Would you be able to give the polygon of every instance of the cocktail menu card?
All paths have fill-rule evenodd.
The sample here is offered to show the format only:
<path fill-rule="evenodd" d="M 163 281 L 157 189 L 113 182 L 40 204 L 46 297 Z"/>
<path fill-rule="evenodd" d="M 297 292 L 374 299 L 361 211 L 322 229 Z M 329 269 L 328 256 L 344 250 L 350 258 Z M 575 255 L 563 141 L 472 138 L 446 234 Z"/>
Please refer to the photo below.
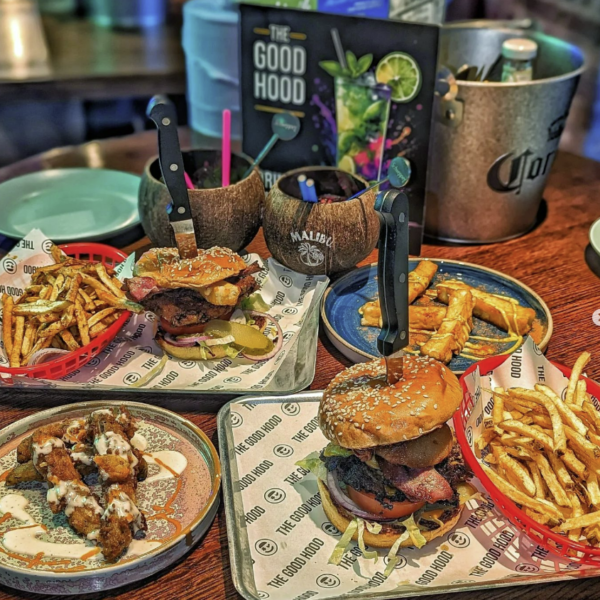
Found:
<path fill-rule="evenodd" d="M 270 188 L 282 172 L 295 168 L 311 165 L 338 165 L 340 169 L 372 181 L 385 177 L 389 163 L 395 156 L 403 156 L 411 162 L 412 175 L 406 190 L 410 200 L 411 242 L 410 253 L 419 254 L 424 213 L 426 174 L 435 80 L 439 28 L 437 26 L 246 5 L 241 5 L 241 73 L 243 136 L 243 150 L 247 155 L 256 156 L 271 136 L 271 121 L 275 113 L 290 112 L 301 120 L 301 131 L 294 140 L 277 144 L 261 165 L 266 187 Z"/>

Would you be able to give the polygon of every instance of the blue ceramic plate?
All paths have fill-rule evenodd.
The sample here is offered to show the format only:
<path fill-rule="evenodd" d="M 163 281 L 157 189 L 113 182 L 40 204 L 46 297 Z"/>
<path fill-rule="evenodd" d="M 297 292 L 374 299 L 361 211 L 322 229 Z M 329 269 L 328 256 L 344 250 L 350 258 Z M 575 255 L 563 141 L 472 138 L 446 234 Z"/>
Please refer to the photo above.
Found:
<path fill-rule="evenodd" d="M 337 281 L 327 290 L 322 304 L 321 315 L 327 336 L 338 350 L 353 362 L 363 362 L 379 356 L 376 344 L 379 328 L 361 326 L 358 309 L 367 302 L 378 297 L 377 275 L 377 265 L 371 265 L 354 270 Z M 431 259 L 439 268 L 430 287 L 444 279 L 458 279 L 473 287 L 515 299 L 523 306 L 533 308 L 536 313 L 536 330 L 539 336 L 539 347 L 544 351 L 552 334 L 553 326 L 551 314 L 545 302 L 532 290 L 520 282 L 499 272 L 477 265 L 451 260 Z M 502 338 L 506 333 L 492 325 L 475 318 L 472 335 Z M 456 375 L 462 373 L 476 361 L 456 355 L 448 365 Z M 497 354 L 503 353 L 515 343 L 493 344 L 498 349 Z M 421 259 L 410 259 L 409 267 L 412 271 Z"/>
<path fill-rule="evenodd" d="M 140 178 L 132 174 L 113 170 L 99 169 L 73 168 L 44 170 L 8 180 L 0 185 L 0 233 L 12 238 L 20 239 L 35 228 L 41 229 L 47 237 L 55 242 L 100 240 L 120 234 L 140 223 L 138 208 L 138 191 Z"/>

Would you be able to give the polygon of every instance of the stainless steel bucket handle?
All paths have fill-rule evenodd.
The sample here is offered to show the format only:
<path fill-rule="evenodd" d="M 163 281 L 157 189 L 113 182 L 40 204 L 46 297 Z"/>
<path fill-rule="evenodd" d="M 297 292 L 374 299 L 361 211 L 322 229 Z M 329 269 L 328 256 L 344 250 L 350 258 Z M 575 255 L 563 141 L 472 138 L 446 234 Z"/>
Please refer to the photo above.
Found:
<path fill-rule="evenodd" d="M 441 67 L 437 75 L 435 90 L 435 94 L 439 97 L 437 117 L 438 121 L 450 127 L 458 127 L 462 121 L 464 113 L 464 102 L 457 98 L 459 89 L 458 84 L 453 72 L 448 67 Z"/>

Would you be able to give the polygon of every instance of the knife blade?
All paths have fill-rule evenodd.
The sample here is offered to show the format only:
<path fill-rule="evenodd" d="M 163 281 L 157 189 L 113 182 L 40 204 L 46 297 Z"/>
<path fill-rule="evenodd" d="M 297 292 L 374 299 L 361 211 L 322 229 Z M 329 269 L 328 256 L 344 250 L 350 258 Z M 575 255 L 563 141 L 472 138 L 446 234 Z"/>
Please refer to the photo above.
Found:
<path fill-rule="evenodd" d="M 377 340 L 378 351 L 385 357 L 387 379 L 388 385 L 393 385 L 403 378 L 404 349 L 409 343 L 408 292 L 408 249 L 409 229 L 408 198 L 402 191 L 391 189 L 380 193 L 377 198 L 375 208 L 380 221 L 379 255 L 378 264 L 378 286 L 383 326 Z"/>
<path fill-rule="evenodd" d="M 198 252 L 187 187 L 185 181 L 184 166 L 179 143 L 177 128 L 177 116 L 174 104 L 166 96 L 158 95 L 152 98 L 147 108 L 147 116 L 156 124 L 158 131 L 159 162 L 164 181 L 172 200 L 172 209 L 169 215 L 169 220 L 174 232 L 177 247 L 182 258 L 197 258 Z"/>

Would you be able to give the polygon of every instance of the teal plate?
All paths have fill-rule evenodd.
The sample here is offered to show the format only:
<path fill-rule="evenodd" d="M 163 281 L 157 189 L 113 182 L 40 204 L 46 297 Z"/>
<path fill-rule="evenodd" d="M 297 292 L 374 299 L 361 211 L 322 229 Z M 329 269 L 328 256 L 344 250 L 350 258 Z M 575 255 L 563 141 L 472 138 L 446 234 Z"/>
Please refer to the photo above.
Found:
<path fill-rule="evenodd" d="M 589 232 L 590 244 L 595 251 L 600 257 L 600 219 L 597 219 L 592 225 Z"/>
<path fill-rule="evenodd" d="M 41 229 L 47 237 L 57 243 L 72 241 L 87 241 L 103 239 L 120 234 L 139 224 L 138 201 L 139 176 L 114 170 L 78 168 L 74 169 L 55 169 L 40 171 L 12 179 L 0 184 L 0 233 L 10 237 L 20 239 L 35 228 Z"/>
<path fill-rule="evenodd" d="M 377 274 L 377 265 L 370 265 L 352 271 L 335 282 L 327 291 L 323 300 L 321 315 L 327 336 L 337 349 L 353 362 L 363 362 L 379 356 L 376 344 L 379 328 L 360 326 L 361 316 L 357 310 L 366 303 L 378 297 Z M 472 264 L 452 260 L 431 259 L 439 268 L 430 287 L 446 279 L 458 279 L 473 287 L 492 293 L 516 299 L 522 306 L 533 308 L 536 313 L 537 328 L 540 332 L 540 349 L 545 349 L 552 334 L 553 324 L 550 312 L 544 301 L 532 290 L 517 280 L 494 270 Z M 472 335 L 500 338 L 505 337 L 506 333 L 492 325 L 475 318 Z M 461 374 L 476 361 L 460 356 L 455 356 L 448 365 L 455 374 Z M 506 352 L 515 342 L 497 344 L 497 355 Z M 410 259 L 408 268 L 413 271 L 420 259 Z"/>

